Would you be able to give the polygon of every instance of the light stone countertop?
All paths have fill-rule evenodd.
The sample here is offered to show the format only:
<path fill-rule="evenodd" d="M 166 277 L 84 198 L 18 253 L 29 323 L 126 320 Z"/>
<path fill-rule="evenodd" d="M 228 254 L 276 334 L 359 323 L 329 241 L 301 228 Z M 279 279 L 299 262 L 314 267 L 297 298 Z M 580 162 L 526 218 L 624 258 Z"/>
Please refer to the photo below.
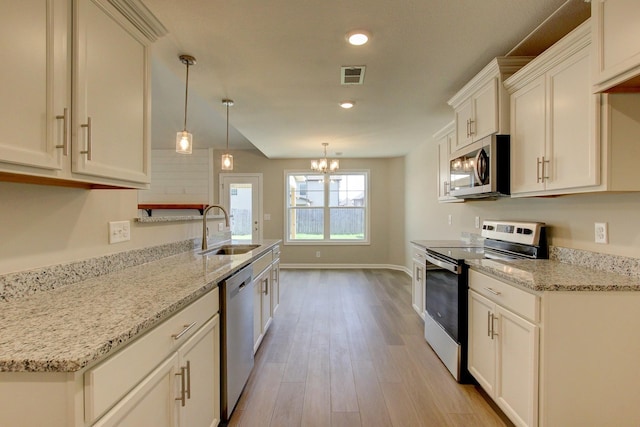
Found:
<path fill-rule="evenodd" d="M 198 254 L 199 250 L 185 252 L 49 291 L 43 292 L 0 304 L 0 372 L 75 372 L 103 358 L 131 341 L 217 286 L 218 282 L 275 246 L 281 240 L 264 240 L 259 247 L 245 254 L 229 256 L 203 256 Z"/>
<path fill-rule="evenodd" d="M 512 260 L 508 261 L 484 259 L 478 260 L 467 260 L 466 263 L 474 270 L 491 275 L 508 283 L 514 284 L 535 292 L 554 291 L 640 291 L 640 278 L 598 270 L 582 266 L 563 263 L 552 260 Z"/>

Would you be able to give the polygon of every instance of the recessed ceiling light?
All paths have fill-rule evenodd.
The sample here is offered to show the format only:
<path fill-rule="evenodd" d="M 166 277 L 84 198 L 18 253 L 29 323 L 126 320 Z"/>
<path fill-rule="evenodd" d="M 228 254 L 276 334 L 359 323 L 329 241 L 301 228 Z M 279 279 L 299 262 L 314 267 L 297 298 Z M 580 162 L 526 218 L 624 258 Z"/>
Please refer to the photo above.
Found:
<path fill-rule="evenodd" d="M 344 102 L 340 102 L 339 106 L 345 109 L 349 109 L 353 107 L 354 107 L 355 103 L 354 101 L 342 101 Z"/>
<path fill-rule="evenodd" d="M 346 37 L 348 41 L 351 45 L 359 46 L 367 43 L 371 35 L 367 32 L 362 30 L 354 30 L 347 33 Z"/>

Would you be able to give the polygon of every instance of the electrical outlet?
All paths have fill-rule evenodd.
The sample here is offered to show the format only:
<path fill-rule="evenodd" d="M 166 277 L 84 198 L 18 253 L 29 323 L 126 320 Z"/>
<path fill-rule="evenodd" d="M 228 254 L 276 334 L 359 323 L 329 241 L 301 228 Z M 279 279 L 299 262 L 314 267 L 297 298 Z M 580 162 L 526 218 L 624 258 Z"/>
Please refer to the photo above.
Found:
<path fill-rule="evenodd" d="M 480 228 L 480 218 L 481 217 L 477 216 L 475 218 L 475 228 L 478 229 Z"/>
<path fill-rule="evenodd" d="M 321 253 L 320 251 L 316 251 L 316 257 L 319 258 L 321 257 Z"/>
<path fill-rule="evenodd" d="M 115 221 L 109 222 L 109 244 L 112 244 L 131 240 L 130 231 L 130 221 L 126 221 Z"/>
<path fill-rule="evenodd" d="M 452 214 L 449 214 L 448 217 L 448 225 L 452 225 Z"/>
<path fill-rule="evenodd" d="M 608 230 L 607 223 L 605 222 L 600 223 L 596 222 L 595 225 L 595 243 L 609 244 L 608 243 Z"/>

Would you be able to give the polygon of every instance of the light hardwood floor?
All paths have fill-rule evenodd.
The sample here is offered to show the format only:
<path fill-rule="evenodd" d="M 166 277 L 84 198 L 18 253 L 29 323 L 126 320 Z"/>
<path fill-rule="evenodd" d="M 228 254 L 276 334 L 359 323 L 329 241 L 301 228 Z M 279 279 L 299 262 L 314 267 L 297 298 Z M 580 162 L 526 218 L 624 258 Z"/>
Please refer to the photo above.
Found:
<path fill-rule="evenodd" d="M 411 307 L 410 278 L 402 272 L 387 270 L 281 270 L 281 301 L 272 325 L 256 355 L 256 363 L 229 425 L 253 427 L 326 426 L 394 426 L 401 427 L 424 426 L 506 426 L 473 385 L 458 385 L 423 339 L 423 323 Z"/>

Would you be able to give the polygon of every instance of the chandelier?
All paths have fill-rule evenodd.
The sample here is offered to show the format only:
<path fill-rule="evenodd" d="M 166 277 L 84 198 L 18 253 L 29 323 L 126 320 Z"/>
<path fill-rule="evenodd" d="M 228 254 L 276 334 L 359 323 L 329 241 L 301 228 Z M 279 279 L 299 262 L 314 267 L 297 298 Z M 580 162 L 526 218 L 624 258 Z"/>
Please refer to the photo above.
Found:
<path fill-rule="evenodd" d="M 339 161 L 335 159 L 331 160 L 327 160 L 327 149 L 328 143 L 321 143 L 324 147 L 324 158 L 317 160 L 311 160 L 311 170 L 324 173 L 337 171 L 339 168 Z"/>

